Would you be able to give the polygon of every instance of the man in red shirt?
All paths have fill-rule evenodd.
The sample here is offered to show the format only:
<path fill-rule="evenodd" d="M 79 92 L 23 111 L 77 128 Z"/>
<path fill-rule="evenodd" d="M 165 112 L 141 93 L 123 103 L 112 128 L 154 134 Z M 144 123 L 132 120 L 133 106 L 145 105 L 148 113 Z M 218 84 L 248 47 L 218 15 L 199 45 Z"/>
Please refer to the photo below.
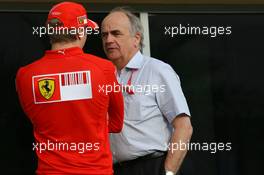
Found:
<path fill-rule="evenodd" d="M 86 11 L 82 5 L 70 2 L 64 2 L 56 5 L 51 9 L 48 16 L 47 25 L 53 27 L 57 33 L 56 33 L 49 34 L 52 47 L 42 58 L 24 67 L 20 68 L 17 74 L 16 81 L 17 90 L 22 107 L 24 111 L 31 121 L 34 127 L 35 144 L 33 142 L 33 150 L 37 150 L 38 162 L 37 174 L 75 174 L 98 175 L 113 175 L 112 160 L 108 137 L 108 132 L 120 132 L 123 125 L 123 116 L 124 110 L 122 93 L 111 90 L 114 86 L 118 84 L 115 77 L 115 69 L 111 62 L 83 52 L 82 49 L 85 43 L 87 36 L 85 29 L 90 28 L 96 30 L 97 24 L 87 18 Z M 58 33 L 59 32 L 66 28 L 71 30 L 76 29 L 77 33 L 72 32 L 68 33 Z"/>

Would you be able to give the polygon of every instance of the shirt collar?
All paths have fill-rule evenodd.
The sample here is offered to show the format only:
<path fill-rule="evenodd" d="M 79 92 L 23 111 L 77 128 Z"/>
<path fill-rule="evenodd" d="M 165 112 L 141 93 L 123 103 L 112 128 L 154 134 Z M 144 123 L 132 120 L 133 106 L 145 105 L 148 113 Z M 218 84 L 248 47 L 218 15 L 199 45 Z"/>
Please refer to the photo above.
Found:
<path fill-rule="evenodd" d="M 143 56 L 139 50 L 132 58 L 125 67 L 129 69 L 140 69 L 142 67 L 143 63 Z"/>
<path fill-rule="evenodd" d="M 45 52 L 47 56 L 56 56 L 56 58 L 61 57 L 65 57 L 77 55 L 82 54 L 84 53 L 82 49 L 78 47 L 72 47 L 70 48 L 63 49 L 57 50 L 48 50 Z"/>

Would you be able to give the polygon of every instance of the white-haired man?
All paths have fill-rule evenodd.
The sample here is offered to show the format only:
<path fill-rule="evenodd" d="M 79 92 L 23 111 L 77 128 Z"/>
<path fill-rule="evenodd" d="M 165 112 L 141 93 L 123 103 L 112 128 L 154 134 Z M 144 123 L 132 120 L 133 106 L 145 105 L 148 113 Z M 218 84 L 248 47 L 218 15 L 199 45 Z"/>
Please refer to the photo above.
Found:
<path fill-rule="evenodd" d="M 143 35 L 143 29 L 139 19 L 129 11 L 123 8 L 116 8 L 109 13 L 103 21 L 101 31 L 104 50 L 108 58 L 114 63 L 117 68 L 116 76 L 124 88 L 123 92 L 125 103 L 125 118 L 124 127 L 120 134 L 111 134 L 111 148 L 115 162 L 114 169 L 116 175 L 158 175 L 163 174 L 170 175 L 178 173 L 181 164 L 186 154 L 187 150 L 171 149 L 173 145 L 181 142 L 186 143 L 190 140 L 192 133 L 192 126 L 190 120 L 190 113 L 183 93 L 180 84 L 179 78 L 172 68 L 168 64 L 156 59 L 142 55 L 140 51 L 142 47 Z"/>

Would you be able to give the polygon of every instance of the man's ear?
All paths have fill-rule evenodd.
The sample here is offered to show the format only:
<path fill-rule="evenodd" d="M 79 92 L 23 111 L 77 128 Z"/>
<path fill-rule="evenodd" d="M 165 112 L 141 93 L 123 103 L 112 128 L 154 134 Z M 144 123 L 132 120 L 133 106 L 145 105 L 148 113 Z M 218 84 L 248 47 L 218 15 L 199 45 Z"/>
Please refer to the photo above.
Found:
<path fill-rule="evenodd" d="M 81 40 L 81 37 L 84 37 L 85 33 L 84 34 L 85 30 L 84 28 L 78 28 L 81 30 L 78 30 L 77 39 Z"/>
<path fill-rule="evenodd" d="M 136 32 L 135 37 L 135 47 L 141 47 L 139 46 L 141 39 L 141 34 L 138 32 Z"/>

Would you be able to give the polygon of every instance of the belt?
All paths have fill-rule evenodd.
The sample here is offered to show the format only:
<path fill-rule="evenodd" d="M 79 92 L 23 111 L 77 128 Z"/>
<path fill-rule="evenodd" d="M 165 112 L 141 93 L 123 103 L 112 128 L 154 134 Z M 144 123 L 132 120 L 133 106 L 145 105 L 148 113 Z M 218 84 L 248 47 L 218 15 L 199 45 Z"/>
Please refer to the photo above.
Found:
<path fill-rule="evenodd" d="M 135 160 L 146 160 L 151 159 L 158 158 L 167 154 L 167 151 L 155 151 L 155 152 L 148 154 L 147 155 L 136 158 Z"/>
<path fill-rule="evenodd" d="M 167 151 L 155 151 L 155 152 L 148 154 L 144 156 L 141 156 L 135 159 L 126 161 L 120 162 L 115 163 L 115 165 L 120 165 L 130 163 L 139 161 L 143 161 L 157 158 L 167 155 Z"/>

